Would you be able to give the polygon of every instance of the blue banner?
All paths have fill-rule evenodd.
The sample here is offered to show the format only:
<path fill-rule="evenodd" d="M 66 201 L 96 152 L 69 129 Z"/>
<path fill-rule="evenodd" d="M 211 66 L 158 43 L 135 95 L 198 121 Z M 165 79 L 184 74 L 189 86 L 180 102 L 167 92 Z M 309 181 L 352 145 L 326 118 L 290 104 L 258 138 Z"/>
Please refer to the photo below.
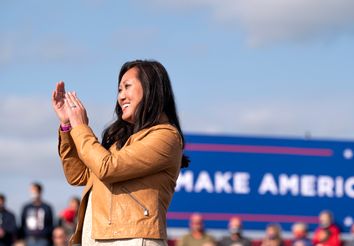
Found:
<path fill-rule="evenodd" d="M 225 229 L 230 218 L 236 215 L 243 219 L 245 229 L 254 230 L 263 230 L 268 223 L 279 223 L 285 230 L 289 230 L 293 222 L 304 222 L 308 224 L 310 230 L 316 228 L 318 214 L 323 210 L 329 210 L 333 212 L 337 224 L 343 232 L 347 232 L 354 221 L 354 162 L 353 158 L 354 142 L 342 141 L 309 140 L 276 138 L 236 137 L 196 135 L 186 135 L 186 153 L 191 159 L 190 167 L 182 170 L 177 183 L 176 190 L 168 215 L 168 227 L 188 227 L 188 220 L 191 213 L 196 212 L 203 214 L 207 228 Z"/>

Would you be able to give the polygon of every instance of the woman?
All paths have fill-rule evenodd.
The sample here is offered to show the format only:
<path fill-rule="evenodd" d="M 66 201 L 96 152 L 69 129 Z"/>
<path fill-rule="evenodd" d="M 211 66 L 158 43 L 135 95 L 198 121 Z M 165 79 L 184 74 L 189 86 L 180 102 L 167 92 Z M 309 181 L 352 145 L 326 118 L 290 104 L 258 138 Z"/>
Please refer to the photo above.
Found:
<path fill-rule="evenodd" d="M 183 154 L 184 140 L 176 111 L 173 93 L 169 77 L 164 67 L 156 61 L 143 61 L 139 60 L 125 63 L 121 69 L 119 76 L 118 93 L 118 98 L 115 110 L 117 120 L 104 130 L 101 144 L 88 125 L 88 119 L 85 108 L 75 93 L 65 93 L 63 81 L 58 83 L 52 97 L 53 107 L 60 120 L 59 141 L 59 154 L 62 162 L 65 175 L 69 183 L 73 185 L 85 185 L 83 196 L 78 215 L 78 226 L 69 243 L 81 245 L 166 245 L 166 213 L 172 197 L 180 168 L 188 166 L 189 161 Z"/>

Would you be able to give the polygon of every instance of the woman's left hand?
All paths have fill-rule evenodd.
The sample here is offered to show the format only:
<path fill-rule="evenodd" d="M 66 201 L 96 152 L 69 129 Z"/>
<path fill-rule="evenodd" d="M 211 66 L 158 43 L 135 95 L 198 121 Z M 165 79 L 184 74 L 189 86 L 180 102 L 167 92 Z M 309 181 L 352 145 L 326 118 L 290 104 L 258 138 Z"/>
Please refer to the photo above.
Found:
<path fill-rule="evenodd" d="M 75 92 L 67 92 L 65 98 L 65 106 L 67 110 L 69 118 L 70 123 L 72 127 L 73 128 L 79 125 L 83 124 L 88 125 L 89 121 L 87 115 L 86 109 L 78 98 Z"/>

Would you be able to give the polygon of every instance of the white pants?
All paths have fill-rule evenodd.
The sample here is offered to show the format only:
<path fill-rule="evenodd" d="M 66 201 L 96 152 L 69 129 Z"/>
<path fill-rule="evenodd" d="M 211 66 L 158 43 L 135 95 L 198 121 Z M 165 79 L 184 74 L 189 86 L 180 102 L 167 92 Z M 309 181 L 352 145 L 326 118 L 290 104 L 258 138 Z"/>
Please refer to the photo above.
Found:
<path fill-rule="evenodd" d="M 103 240 L 92 240 L 90 244 L 84 244 L 83 242 L 82 246 L 90 245 L 109 246 L 167 246 L 167 242 L 165 240 L 151 239 L 137 238 L 133 238 L 135 239 L 123 239 Z"/>

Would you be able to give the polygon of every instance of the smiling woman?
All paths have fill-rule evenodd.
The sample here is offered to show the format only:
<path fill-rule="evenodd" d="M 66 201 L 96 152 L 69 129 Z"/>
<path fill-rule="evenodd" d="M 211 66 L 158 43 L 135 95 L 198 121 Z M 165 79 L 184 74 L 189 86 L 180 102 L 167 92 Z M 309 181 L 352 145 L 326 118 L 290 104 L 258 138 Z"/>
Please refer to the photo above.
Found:
<path fill-rule="evenodd" d="M 82 245 L 112 245 L 117 242 L 121 245 L 151 244 L 156 245 L 166 245 L 167 236 L 166 231 L 166 214 L 173 195 L 180 168 L 188 166 L 189 160 L 183 155 L 184 139 L 180 126 L 176 110 L 172 88 L 169 77 L 165 69 L 159 62 L 139 60 L 125 63 L 120 71 L 118 88 L 119 92 L 115 110 L 117 117 L 116 121 L 104 130 L 102 144 L 98 142 L 97 138 L 88 125 L 88 119 L 85 108 L 75 93 L 65 93 L 64 82 L 59 82 L 52 96 L 52 104 L 60 120 L 59 141 L 59 152 L 65 175 L 69 183 L 73 185 L 86 185 L 78 214 L 78 226 L 70 241 L 71 244 Z"/>
<path fill-rule="evenodd" d="M 133 124 L 135 120 L 135 113 L 138 106 L 143 97 L 143 89 L 141 83 L 138 79 L 138 70 L 133 67 L 124 74 L 121 80 L 119 87 L 119 94 L 118 103 L 122 110 L 122 118 L 123 120 Z"/>

